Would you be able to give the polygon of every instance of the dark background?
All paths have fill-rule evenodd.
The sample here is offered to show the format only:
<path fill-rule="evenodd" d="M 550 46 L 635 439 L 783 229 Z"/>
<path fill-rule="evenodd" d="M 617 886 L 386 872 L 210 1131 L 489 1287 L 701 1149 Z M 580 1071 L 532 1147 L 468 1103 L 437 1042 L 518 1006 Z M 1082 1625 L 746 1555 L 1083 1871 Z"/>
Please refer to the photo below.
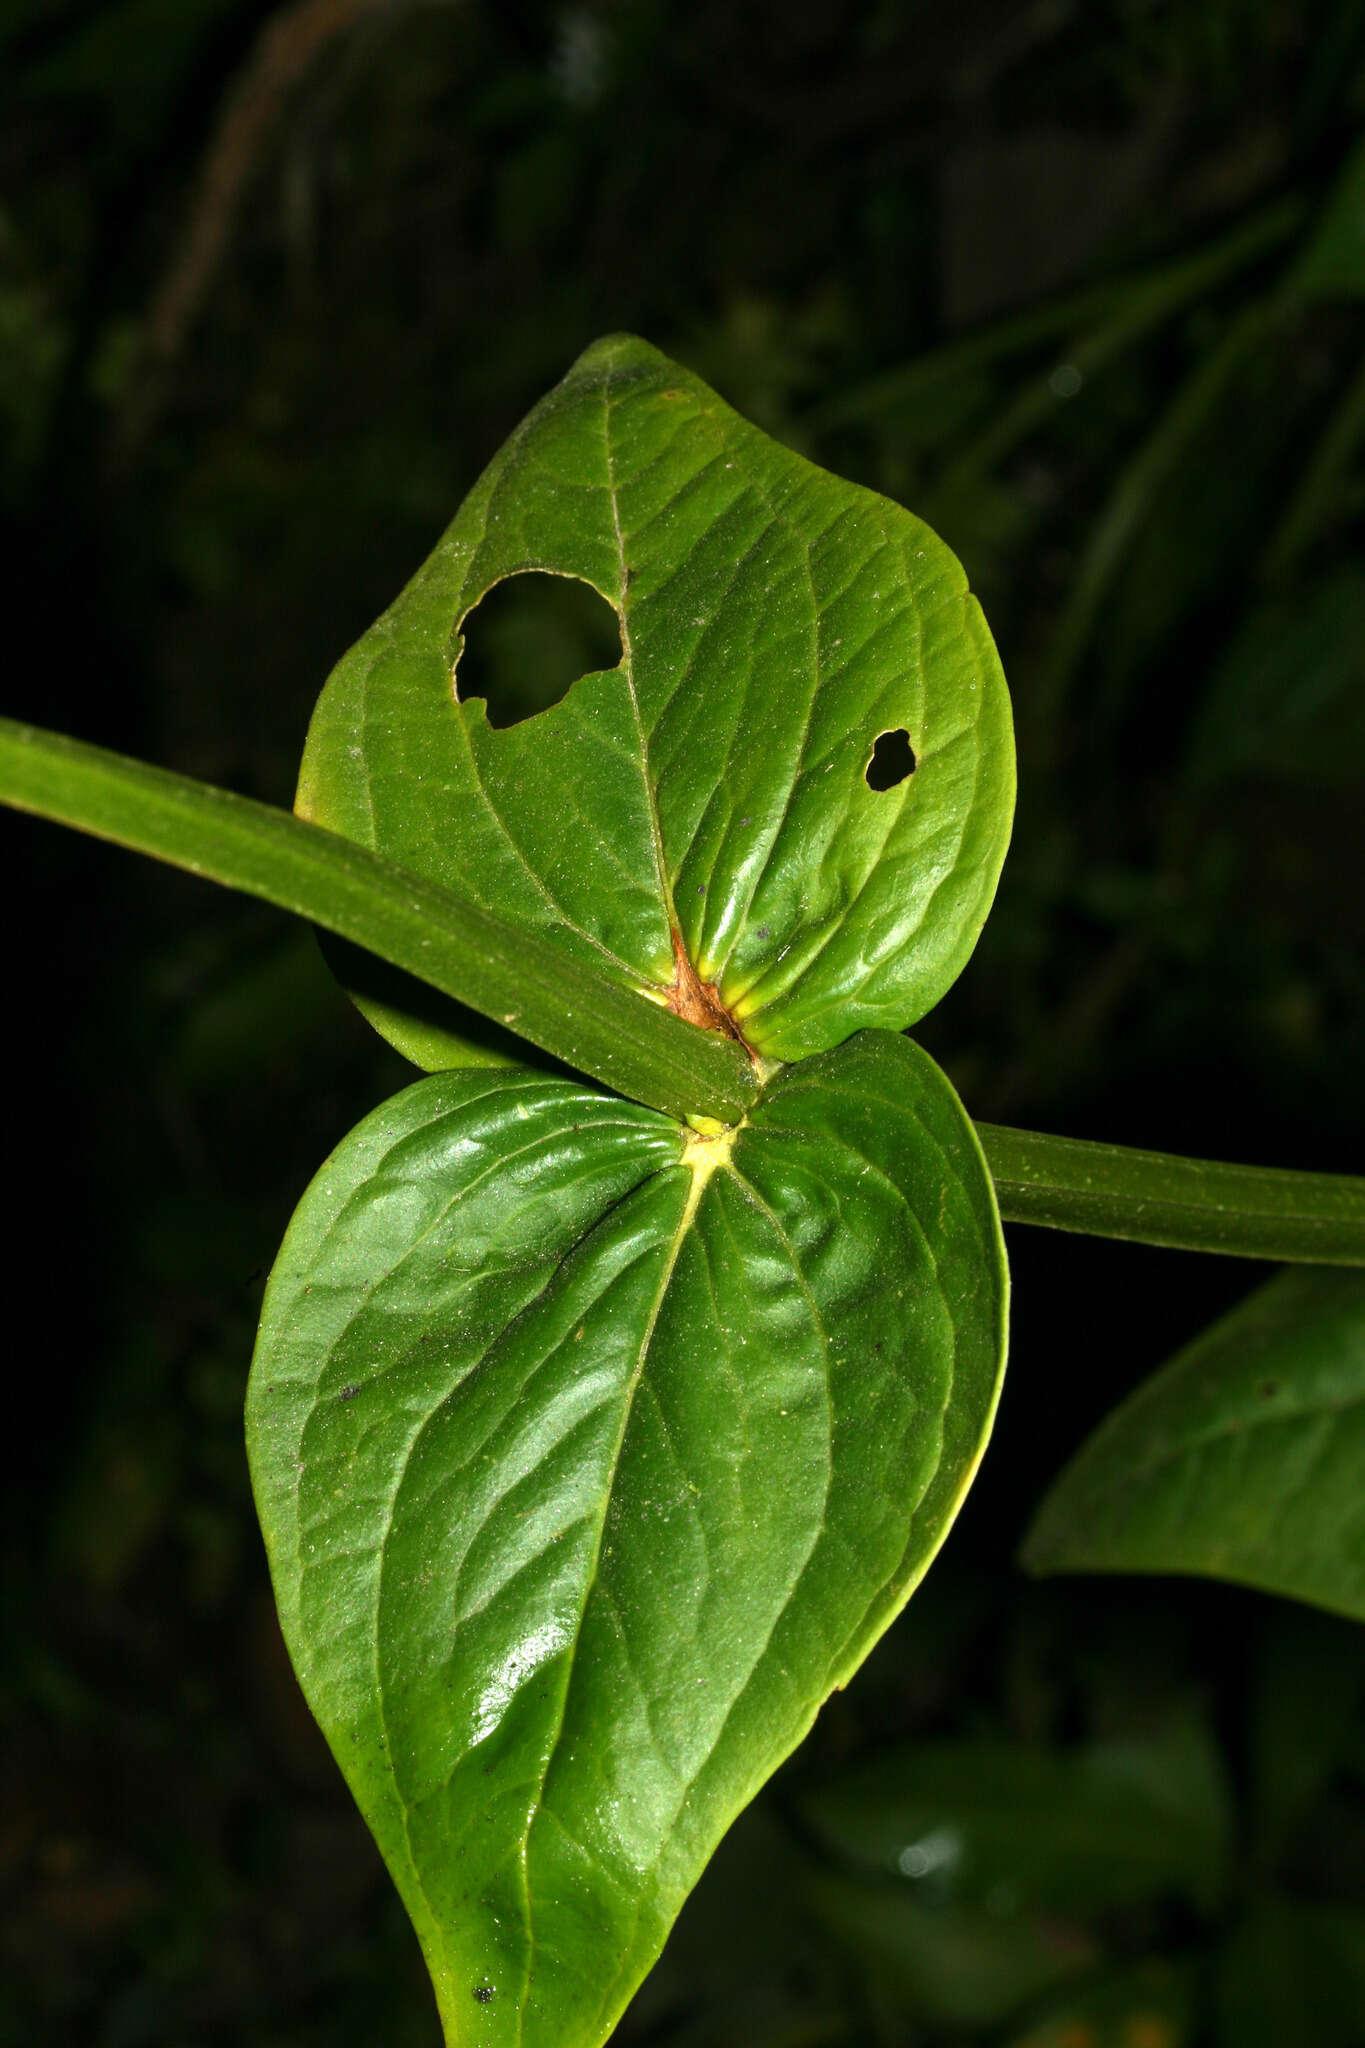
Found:
<path fill-rule="evenodd" d="M 506 431 L 592 337 L 629 327 L 681 358 L 770 433 L 926 515 L 964 560 L 999 640 L 1020 720 L 1020 817 L 997 907 L 967 975 L 920 1032 L 980 1117 L 1194 1153 L 1358 1173 L 1365 1155 L 1365 159 L 1365 0 L 786 0 L 781 4 L 441 0 L 1 0 L 0 15 L 0 562 L 6 582 L 3 709 L 286 805 L 310 708 L 329 666 L 410 574 Z M 308 934 L 263 908 L 50 827 L 5 815 L 6 968 L 4 1665 L 0 1688 L 0 2044 L 435 2048 L 436 2022 L 412 1936 L 283 1660 L 249 1498 L 239 1415 L 261 1285 L 293 1203 L 330 1145 L 409 1074 L 336 993 Z M 869 1665 L 723 1850 L 621 2037 L 676 2048 L 978 2042 L 1045 2048 L 1365 2043 L 1365 1733 L 1358 1634 L 1348 1624 L 1213 1584 L 1023 1580 L 1011 1559 L 1046 1482 L 1113 1401 L 1263 1275 L 1247 1265 L 1013 1230 L 1014 1360 L 993 1450 L 941 1562 Z M 942 1785 L 937 1827 L 977 1833 L 966 1877 L 888 1877 L 857 1832 L 818 1825 L 819 1797 L 865 1761 Z M 591 622 L 550 605 L 470 629 L 487 688 L 571 677 Z M 1103 1745 L 1159 1779 L 1148 1870 L 1079 1790 L 1028 1802 L 1040 1764 L 1083 1765 Z M 1162 1798 L 1205 1828 L 1201 1878 L 1158 1813 Z"/>

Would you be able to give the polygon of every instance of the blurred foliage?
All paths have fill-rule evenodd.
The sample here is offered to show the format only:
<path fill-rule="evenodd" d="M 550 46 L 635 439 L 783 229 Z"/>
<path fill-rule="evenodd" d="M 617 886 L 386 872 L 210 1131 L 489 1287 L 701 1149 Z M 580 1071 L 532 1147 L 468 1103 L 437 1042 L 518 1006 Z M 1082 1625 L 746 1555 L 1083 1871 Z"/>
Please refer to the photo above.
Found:
<path fill-rule="evenodd" d="M 172 348 L 157 351 L 157 316 L 203 242 L 200 173 L 232 94 L 261 79 L 265 0 L 5 0 L 0 6 L 0 517 L 11 640 L 4 709 L 286 803 L 311 703 L 331 661 L 393 595 L 514 421 L 595 334 L 632 327 L 691 365 L 770 432 L 924 513 L 963 557 L 999 638 L 1020 714 L 1021 816 L 999 903 L 972 968 L 923 1034 L 979 1115 L 1172 1149 L 1359 1172 L 1365 1148 L 1365 727 L 1365 153 L 1363 0 L 858 0 L 697 0 L 402 0 L 355 10 L 258 121 L 221 241 Z M 7 1240 L 26 1416 L 11 1436 L 3 1576 L 0 2043 L 315 2048 L 436 2040 L 416 1945 L 295 1691 L 276 1633 L 246 1485 L 239 1407 L 259 1290 L 291 1205 L 322 1153 L 405 1072 L 343 1005 L 308 938 L 247 905 L 8 816 L 14 1097 L 8 1150 L 23 1194 Z M 1350 1627 L 1211 1585 L 1022 1583 L 1004 1565 L 1045 1486 L 1101 1413 L 1260 1276 L 1195 1258 L 1015 1233 L 1015 1357 L 994 1450 L 948 1550 L 900 1624 L 716 1860 L 621 2036 L 673 2048 L 982 2042 L 1009 2048 L 1354 2047 L 1365 2040 L 1365 1673 Z M 532 610 L 471 617 L 467 672 L 513 716 L 611 650 L 569 586 Z"/>

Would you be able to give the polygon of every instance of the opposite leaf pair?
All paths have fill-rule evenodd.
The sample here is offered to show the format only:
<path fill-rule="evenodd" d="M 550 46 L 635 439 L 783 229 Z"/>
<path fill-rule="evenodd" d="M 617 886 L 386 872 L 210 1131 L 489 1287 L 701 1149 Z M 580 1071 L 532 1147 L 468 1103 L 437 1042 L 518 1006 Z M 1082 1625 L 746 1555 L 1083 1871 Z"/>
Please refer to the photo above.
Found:
<path fill-rule="evenodd" d="M 417 1923 L 451 2042 L 599 2043 L 615 2023 L 719 1837 L 894 1617 L 942 1540 L 985 1446 L 1003 1365 L 1007 1279 L 993 1188 L 969 1120 L 934 1062 L 896 1032 L 922 1015 L 961 969 L 987 912 L 1008 837 L 1014 774 L 1007 701 L 990 638 L 951 555 L 910 515 L 783 452 L 644 344 L 618 338 L 592 348 L 495 458 L 433 558 L 332 678 L 311 728 L 299 797 L 304 814 L 517 923 L 614 984 L 736 1038 L 765 1090 L 740 1124 L 670 1115 L 480 1048 L 457 1008 L 361 997 L 381 1031 L 435 1074 L 382 1107 L 342 1144 L 302 1202 L 270 1283 L 248 1401 L 251 1462 L 286 1636 L 299 1676 Z M 453 689 L 461 621 L 497 580 L 529 568 L 585 578 L 618 608 L 624 660 L 523 725 L 499 732 Z M 916 770 L 895 789 L 870 788 L 867 765 L 886 731 L 906 733 Z"/>

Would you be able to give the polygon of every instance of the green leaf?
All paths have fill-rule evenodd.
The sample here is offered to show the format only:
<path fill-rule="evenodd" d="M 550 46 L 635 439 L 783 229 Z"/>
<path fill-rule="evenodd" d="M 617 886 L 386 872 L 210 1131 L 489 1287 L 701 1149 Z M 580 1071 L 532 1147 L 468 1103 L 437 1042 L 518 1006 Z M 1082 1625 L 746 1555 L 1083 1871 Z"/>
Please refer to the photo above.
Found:
<path fill-rule="evenodd" d="M 1192 726 L 1182 769 L 1192 787 L 1203 790 L 1243 777 L 1334 786 L 1360 784 L 1365 773 L 1365 576 L 1356 565 L 1348 563 L 1290 598 L 1274 598 L 1251 609 L 1215 669 Z"/>
<path fill-rule="evenodd" d="M 1106 1571 L 1191 1573 L 1238 1581 L 1365 1620 L 1365 1274 L 1306 1269 L 1277 1276 L 1202 1335 L 1107 1418 L 1048 1494 L 1026 1540 L 1023 1560 L 1033 1572 Z"/>
<path fill-rule="evenodd" d="M 0 801 L 114 841 L 294 912 L 391 963 L 622 1093 L 682 1115 L 695 1112 L 733 1121 L 759 1092 L 754 1070 L 740 1048 L 712 1032 L 700 1032 L 574 960 L 542 935 L 510 928 L 494 906 L 483 907 L 279 810 L 56 734 L 0 718 Z M 466 1052 L 476 1064 L 490 1055 Z"/>
<path fill-rule="evenodd" d="M 882 1753 L 813 1787 L 800 1797 L 801 1814 L 818 1840 L 868 1873 L 896 1877 L 908 1894 L 931 1908 L 952 1901 L 1007 1916 L 1028 1910 L 1090 1915 L 1142 1899 L 1177 1896 L 1206 1911 L 1214 1904 L 1224 1880 L 1230 1841 L 1230 1806 L 1218 1754 L 1202 1729 L 1184 1722 L 1149 1738 L 1103 1742 L 1069 1754 L 991 1740 L 923 1742 Z"/>
<path fill-rule="evenodd" d="M 418 1083 L 370 1116 L 328 1162 L 298 1209 L 269 1286 L 247 1408 L 253 1475 L 286 1637 L 301 1680 L 419 1928 L 450 2042 L 586 2045 L 606 2037 L 721 1834 L 898 1612 L 950 1525 L 989 1434 L 1002 1362 L 1007 1282 L 993 1193 L 970 1124 L 939 1069 L 907 1040 L 873 1031 L 781 1074 L 741 1128 L 709 1138 L 564 1079 L 518 1071 L 452 1071 Z"/>
<path fill-rule="evenodd" d="M 855 1959 L 861 1988 L 872 1993 L 878 2006 L 958 2034 L 996 2028 L 1033 2000 L 1095 1967 L 1098 1946 L 1084 1929 L 1030 1913 L 1002 1914 L 952 1901 L 927 1906 L 902 1889 L 856 1882 L 817 1872 L 807 1881 L 810 1907 Z M 900 2033 L 887 2028 L 877 2039 L 918 2039 L 918 2028 L 905 2027 Z"/>
<path fill-rule="evenodd" d="M 1089 1990 L 1116 1914 L 1170 1900 L 1212 1911 L 1226 1882 L 1232 1840 L 1230 1799 L 1218 1752 L 1201 1726 L 1184 1720 L 1150 1736 L 1098 1743 L 1067 1753 L 993 1739 L 922 1742 L 885 1751 L 807 1787 L 795 1799 L 805 1835 L 833 1864 L 811 1879 L 813 1905 L 910 2012 L 945 2026 L 994 2027 L 1046 1992 L 1083 1972 Z M 1132 2012 L 1134 1987 L 1114 1987 L 1119 2003 Z"/>
<path fill-rule="evenodd" d="M 989 908 L 1009 835 L 1015 774 L 1008 702 L 994 646 L 956 560 L 922 523 L 893 503 L 822 472 L 739 419 L 704 384 L 642 342 L 620 335 L 595 344 L 523 423 L 485 472 L 427 565 L 328 681 L 310 729 L 297 800 L 300 813 L 465 896 L 472 896 L 627 988 L 666 1000 L 684 956 L 762 1057 L 784 1062 L 829 1048 L 867 1025 L 900 1030 L 924 1014 L 959 974 Z M 481 699 L 457 700 L 463 623 L 495 583 L 530 569 L 581 578 L 617 609 L 624 653 L 619 667 L 579 679 L 560 703 L 507 729 L 490 728 Z M 895 787 L 871 788 L 865 775 L 884 734 L 905 734 L 916 766 Z M 374 1019 L 401 1049 L 432 1059 L 430 1030 L 411 1040 L 392 1012 Z"/>

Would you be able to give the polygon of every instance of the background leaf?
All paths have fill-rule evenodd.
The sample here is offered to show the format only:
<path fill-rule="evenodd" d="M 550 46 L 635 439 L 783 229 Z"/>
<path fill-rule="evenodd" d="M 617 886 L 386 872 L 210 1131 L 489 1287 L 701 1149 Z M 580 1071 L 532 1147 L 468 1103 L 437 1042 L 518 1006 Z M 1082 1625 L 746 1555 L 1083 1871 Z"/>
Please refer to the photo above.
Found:
<path fill-rule="evenodd" d="M 1045 1498 L 1025 1542 L 1024 1560 L 1031 1571 L 1132 1571 L 1201 1573 L 1283 1593 L 1365 1620 L 1365 1496 L 1359 1482 L 1365 1456 L 1365 1275 L 1303 1268 L 1270 1281 L 1200 1337 L 1109 1416 Z"/>
<path fill-rule="evenodd" d="M 481 2040 L 568 2044 L 605 2038 L 722 1832 L 893 1618 L 944 1536 L 978 1462 L 995 1407 L 1003 1347 L 1005 1268 L 990 1184 L 968 1121 L 934 1064 L 905 1039 L 867 1034 L 780 1077 L 739 1134 L 704 1143 L 660 1115 L 527 1072 L 455 1072 L 420 1083 L 374 1113 L 328 1162 L 296 1214 L 268 1292 L 247 1410 L 252 1469 L 286 1636 L 303 1685 L 414 1915 L 452 2042 L 479 2013 Z"/>
<path fill-rule="evenodd" d="M 1278 1899 L 1265 1901 L 1247 1917 L 1227 1944 L 1220 1960 L 1216 1990 L 1217 2026 L 1215 2037 L 1221 2048 L 1355 2048 L 1361 2037 L 1361 2014 L 1365 2006 L 1365 1913 L 1353 1908 L 1308 1901 Z"/>
<path fill-rule="evenodd" d="M 1292 274 L 1292 285 L 1304 296 L 1357 298 L 1365 294 L 1365 144 L 1358 144 L 1343 163 L 1313 232 Z"/>
<path fill-rule="evenodd" d="M 956 560 L 921 522 L 887 500 L 826 475 L 740 420 L 704 384 L 642 342 L 618 336 L 594 345 L 513 435 L 475 487 L 434 556 L 332 676 L 312 722 L 299 789 L 299 811 L 421 873 L 476 895 L 631 987 L 670 988 L 679 944 L 764 1056 L 785 1061 L 830 1047 L 865 1025 L 901 1028 L 916 1021 L 951 984 L 970 952 L 995 890 L 1013 812 L 1013 753 L 1007 698 L 994 646 Z M 531 569 L 582 579 L 619 610 L 623 655 L 620 667 L 580 679 L 562 702 L 503 731 L 490 727 L 482 700 L 455 701 L 462 629 L 481 597 L 503 579 Z M 902 778 L 883 788 L 878 739 L 900 734 Z M 378 1018 L 400 1048 L 429 1059 L 431 1047 Z"/>
<path fill-rule="evenodd" d="M 895 1879 L 925 1907 L 956 1900 L 1008 1916 L 1021 1910 L 1088 1913 L 1162 1894 L 1178 1896 L 1207 1911 L 1216 1900 L 1225 1877 L 1230 1835 L 1229 1797 L 1218 1754 L 1201 1728 L 1186 1721 L 1150 1737 L 1096 1744 L 1069 1754 L 996 1741 L 923 1743 L 886 1751 L 806 1792 L 800 1809 L 822 1844 L 874 1874 Z"/>
<path fill-rule="evenodd" d="M 1249 776 L 1322 786 L 1361 784 L 1365 777 L 1365 655 L 1358 624 L 1365 601 L 1365 578 L 1358 565 L 1347 565 L 1289 600 L 1269 600 L 1251 612 L 1210 679 L 1208 693 L 1192 730 L 1183 770 L 1195 787 L 1205 790 Z"/>
<path fill-rule="evenodd" d="M 1031 1914 L 1000 1915 L 952 1903 L 929 1909 L 903 1892 L 855 1885 L 828 1875 L 811 1880 L 811 1893 L 821 1915 L 887 2002 L 914 2020 L 960 2030 L 993 2029 L 1027 2002 L 1084 1973 L 1095 1961 L 1095 1947 L 1083 1931 L 1050 1926 Z"/>

